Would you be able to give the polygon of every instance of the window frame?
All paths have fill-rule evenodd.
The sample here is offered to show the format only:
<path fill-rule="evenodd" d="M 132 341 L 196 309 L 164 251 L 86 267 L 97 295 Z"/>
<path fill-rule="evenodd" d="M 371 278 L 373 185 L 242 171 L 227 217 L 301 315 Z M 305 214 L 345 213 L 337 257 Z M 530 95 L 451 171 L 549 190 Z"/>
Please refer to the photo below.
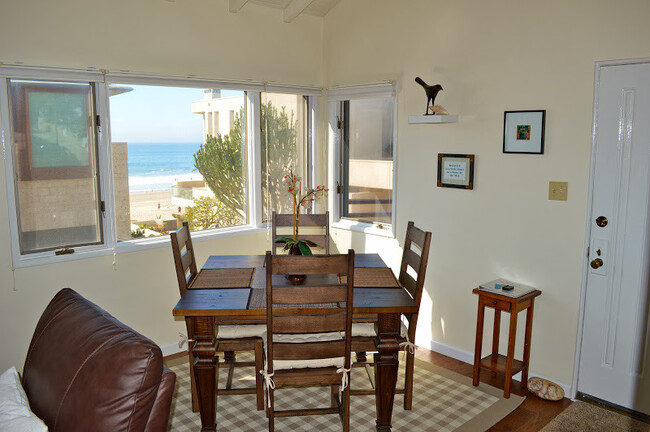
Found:
<path fill-rule="evenodd" d="M 332 227 L 336 228 L 392 238 L 395 238 L 394 228 L 396 219 L 397 199 L 397 124 L 398 102 L 396 94 L 396 81 L 387 81 L 375 83 L 334 87 L 328 88 L 328 99 L 330 111 L 328 129 L 328 138 L 332 164 L 331 162 L 329 169 L 329 178 L 333 179 L 332 184 L 332 189 L 335 193 L 330 195 L 330 206 L 333 220 Z M 374 222 L 369 222 L 346 218 L 342 218 L 342 206 L 343 196 L 342 191 L 344 162 L 343 135 L 346 129 L 339 127 L 339 122 L 343 117 L 342 109 L 345 101 L 364 99 L 377 99 L 380 98 L 393 98 L 393 144 L 392 155 L 393 167 L 392 180 L 393 180 L 391 213 L 391 225 Z"/>
<path fill-rule="evenodd" d="M 19 268 L 109 255 L 116 254 L 169 246 L 169 238 L 165 236 L 116 242 L 116 214 L 113 184 L 113 167 L 110 131 L 109 85 L 114 83 L 202 88 L 215 88 L 246 91 L 245 109 L 247 113 L 246 132 L 247 160 L 246 165 L 248 170 L 245 188 L 248 217 L 245 225 L 192 232 L 193 240 L 198 242 L 241 235 L 266 232 L 268 225 L 262 222 L 261 171 L 261 138 L 260 115 L 261 93 L 265 91 L 270 92 L 300 94 L 309 100 L 308 109 L 313 111 L 317 105 L 321 89 L 317 87 L 293 85 L 279 85 L 269 86 L 260 82 L 228 80 L 123 72 L 6 65 L 0 65 L 0 128 L 5 168 L 6 186 L 13 268 Z M 105 203 L 104 211 L 100 214 L 103 243 L 92 245 L 75 247 L 73 254 L 55 255 L 54 250 L 21 255 L 19 239 L 16 202 L 12 123 L 10 110 L 9 79 L 33 79 L 37 80 L 89 82 L 95 85 L 95 110 L 100 122 L 97 132 L 99 191 L 101 199 Z M 307 143 L 311 154 L 315 154 L 317 132 L 316 121 L 309 123 L 309 139 Z M 310 173 L 319 168 L 308 165 Z"/>

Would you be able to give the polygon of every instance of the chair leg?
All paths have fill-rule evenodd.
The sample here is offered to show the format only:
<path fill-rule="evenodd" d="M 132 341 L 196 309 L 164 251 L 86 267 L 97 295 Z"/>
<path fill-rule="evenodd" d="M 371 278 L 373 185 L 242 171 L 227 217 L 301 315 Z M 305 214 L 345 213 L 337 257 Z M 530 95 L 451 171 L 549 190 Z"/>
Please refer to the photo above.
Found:
<path fill-rule="evenodd" d="M 333 408 L 340 407 L 340 403 L 338 399 L 339 387 L 340 386 L 332 385 L 330 386 L 331 392 L 331 407 Z"/>
<path fill-rule="evenodd" d="M 275 390 L 271 389 L 268 393 L 269 401 L 269 405 L 267 409 L 268 418 L 269 422 L 269 432 L 274 432 L 274 391 Z"/>
<path fill-rule="evenodd" d="M 404 399 L 404 410 L 411 410 L 412 408 L 413 391 L 414 373 L 414 361 L 415 355 L 407 349 L 406 355 L 405 376 Z"/>
<path fill-rule="evenodd" d="M 224 354 L 224 362 L 228 363 L 230 362 L 234 362 L 235 360 L 235 352 L 233 351 L 225 351 Z"/>
<path fill-rule="evenodd" d="M 264 357 L 263 343 L 262 339 L 255 342 L 255 372 L 256 388 L 257 410 L 264 410 L 264 384 L 262 375 L 260 373 L 263 369 L 263 355 Z"/>
<path fill-rule="evenodd" d="M 191 381 L 191 395 L 192 411 L 198 413 L 199 411 L 198 394 L 195 382 L 195 378 L 193 370 L 194 356 L 190 350 L 189 353 L 189 370 Z"/>
<path fill-rule="evenodd" d="M 343 394 L 342 408 L 343 412 L 343 432 L 350 432 L 350 389 L 349 384 L 344 391 Z"/>

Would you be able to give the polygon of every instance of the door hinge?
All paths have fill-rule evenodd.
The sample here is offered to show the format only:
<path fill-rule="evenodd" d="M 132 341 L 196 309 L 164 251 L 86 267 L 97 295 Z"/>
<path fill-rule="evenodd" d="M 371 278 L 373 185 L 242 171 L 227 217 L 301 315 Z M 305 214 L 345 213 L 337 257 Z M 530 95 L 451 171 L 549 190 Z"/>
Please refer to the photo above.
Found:
<path fill-rule="evenodd" d="M 344 125 L 343 121 L 341 119 L 337 119 L 337 129 L 342 130 Z"/>
<path fill-rule="evenodd" d="M 339 182 L 337 180 L 336 186 L 336 190 L 337 194 L 340 194 L 341 192 L 341 186 Z"/>
<path fill-rule="evenodd" d="M 100 211 L 102 212 L 103 216 L 106 210 L 105 201 L 100 201 Z"/>
<path fill-rule="evenodd" d="M 95 122 L 96 122 L 96 126 L 99 127 L 101 126 L 100 117 L 100 115 L 99 115 L 94 116 L 96 117 Z"/>

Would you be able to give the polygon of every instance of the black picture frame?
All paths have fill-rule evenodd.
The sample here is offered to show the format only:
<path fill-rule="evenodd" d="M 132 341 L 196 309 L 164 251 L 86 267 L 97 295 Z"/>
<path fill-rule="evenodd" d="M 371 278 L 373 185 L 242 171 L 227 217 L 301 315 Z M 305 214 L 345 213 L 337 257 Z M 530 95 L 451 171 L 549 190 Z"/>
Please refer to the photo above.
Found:
<path fill-rule="evenodd" d="M 518 154 L 544 154 L 546 110 L 519 110 L 517 111 L 504 111 L 504 118 L 503 145 L 503 153 Z"/>
<path fill-rule="evenodd" d="M 456 154 L 438 153 L 437 187 L 445 187 L 465 189 L 473 189 L 474 168 L 475 154 Z"/>

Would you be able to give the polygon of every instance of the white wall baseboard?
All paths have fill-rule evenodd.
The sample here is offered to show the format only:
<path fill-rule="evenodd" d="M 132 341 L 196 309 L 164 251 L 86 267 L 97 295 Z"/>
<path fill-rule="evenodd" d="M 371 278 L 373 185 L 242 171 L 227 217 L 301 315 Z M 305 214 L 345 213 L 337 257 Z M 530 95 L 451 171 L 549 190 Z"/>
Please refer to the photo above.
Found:
<path fill-rule="evenodd" d="M 163 357 L 165 357 L 182 352 L 187 352 L 185 345 L 183 348 L 179 348 L 178 343 L 179 342 L 174 342 L 176 343 L 165 344 L 167 345 L 160 346 L 162 353 Z"/>
<path fill-rule="evenodd" d="M 467 351 L 433 340 L 430 340 L 430 349 L 435 352 L 455 359 L 466 363 L 473 364 L 474 360 L 474 353 Z M 565 396 L 570 398 L 573 395 L 572 390 L 572 386 L 544 376 L 537 373 L 531 370 L 529 373 L 529 377 L 536 376 L 553 382 L 562 387 L 565 393 Z M 521 381 L 521 371 L 512 377 L 516 380 Z"/>

